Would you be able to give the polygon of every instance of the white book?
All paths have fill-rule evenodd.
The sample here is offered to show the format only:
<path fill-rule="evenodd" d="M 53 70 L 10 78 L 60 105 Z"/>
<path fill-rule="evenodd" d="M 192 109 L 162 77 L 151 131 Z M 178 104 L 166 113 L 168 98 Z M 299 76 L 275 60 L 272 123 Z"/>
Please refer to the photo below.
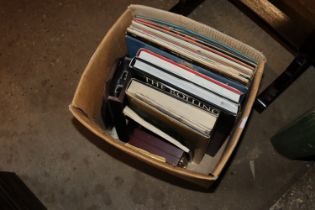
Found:
<path fill-rule="evenodd" d="M 216 122 L 218 115 L 211 113 L 205 111 L 197 107 L 179 100 L 175 98 L 144 84 L 136 80 L 131 80 L 126 93 L 128 97 L 135 98 L 148 105 L 154 109 L 158 110 L 179 123 L 187 126 L 191 129 L 207 138 L 210 138 L 210 134 Z"/>
<path fill-rule="evenodd" d="M 139 51 L 137 57 L 149 62 L 167 71 L 191 82 L 195 84 L 203 87 L 211 91 L 231 100 L 239 104 L 240 98 L 242 93 L 234 88 L 230 87 L 227 90 L 226 85 L 218 81 L 214 82 L 212 78 L 208 79 L 205 79 L 210 77 L 206 76 L 202 77 L 201 73 L 197 72 L 186 67 L 182 67 L 179 65 L 168 59 L 154 53 L 145 49 Z"/>
<path fill-rule="evenodd" d="M 130 118 L 145 128 L 159 136 L 172 144 L 176 146 L 180 149 L 187 153 L 191 152 L 190 151 L 190 149 L 185 146 L 178 141 L 161 130 L 145 120 L 141 117 L 135 112 L 130 108 L 127 105 L 123 110 L 123 114 L 128 117 Z"/>
<path fill-rule="evenodd" d="M 200 98 L 206 102 L 214 105 L 220 108 L 228 111 L 235 115 L 238 113 L 239 105 L 239 104 L 219 96 L 209 91 L 190 82 L 179 78 L 163 71 L 145 62 L 138 59 L 135 59 L 135 60 L 131 66 L 147 74 L 159 79 L 164 82 L 168 84 L 172 84 L 173 86 L 177 87 L 181 90 L 185 91 L 186 93 L 190 93 Z"/>

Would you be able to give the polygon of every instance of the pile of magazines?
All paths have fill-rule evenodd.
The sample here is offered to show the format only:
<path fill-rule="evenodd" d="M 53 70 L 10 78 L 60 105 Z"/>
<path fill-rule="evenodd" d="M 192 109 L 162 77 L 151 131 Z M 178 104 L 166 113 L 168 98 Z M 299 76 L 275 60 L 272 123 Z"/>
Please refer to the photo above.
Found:
<path fill-rule="evenodd" d="M 128 54 L 116 62 L 112 70 L 113 74 L 106 83 L 106 90 L 102 111 L 103 121 L 107 127 L 114 127 L 120 140 L 126 142 L 127 146 L 156 160 L 168 163 L 174 166 L 188 167 L 190 163 L 199 164 L 210 157 L 214 157 L 226 141 L 234 126 L 236 119 L 242 111 L 242 105 L 247 97 L 251 82 L 257 67 L 255 60 L 215 40 L 180 26 L 160 20 L 136 15 L 127 29 L 125 37 Z"/>

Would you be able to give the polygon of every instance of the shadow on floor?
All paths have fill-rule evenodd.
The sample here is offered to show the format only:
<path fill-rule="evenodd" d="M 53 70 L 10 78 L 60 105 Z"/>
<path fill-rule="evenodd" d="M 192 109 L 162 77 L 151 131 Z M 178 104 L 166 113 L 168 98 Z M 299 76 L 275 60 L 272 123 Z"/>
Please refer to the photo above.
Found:
<path fill-rule="evenodd" d="M 123 153 L 118 149 L 110 145 L 99 137 L 95 135 L 86 128 L 78 121 L 74 117 L 71 122 L 77 130 L 88 140 L 96 146 L 114 158 L 126 164 L 151 176 L 162 180 L 174 185 L 180 186 L 180 187 L 196 191 L 211 193 L 215 192 L 225 175 L 228 168 L 233 160 L 241 142 L 242 137 L 246 134 L 246 127 L 240 139 L 240 141 L 219 177 L 209 188 L 205 188 L 198 185 L 179 178 L 173 175 L 166 173 L 165 172 L 147 164 L 145 164 L 141 161 L 125 153 Z"/>

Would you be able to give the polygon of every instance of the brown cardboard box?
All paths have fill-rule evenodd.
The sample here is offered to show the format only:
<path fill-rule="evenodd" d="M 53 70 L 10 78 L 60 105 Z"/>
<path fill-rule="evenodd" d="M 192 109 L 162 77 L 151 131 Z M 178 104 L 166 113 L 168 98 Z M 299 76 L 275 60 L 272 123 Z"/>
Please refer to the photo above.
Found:
<path fill-rule="evenodd" d="M 121 151 L 137 158 L 145 163 L 165 171 L 176 176 L 204 186 L 207 186 L 217 179 L 236 146 L 252 109 L 252 106 L 256 96 L 263 72 L 264 66 L 266 60 L 263 54 L 249 46 L 208 26 L 202 24 L 183 16 L 160 10 L 140 5 L 130 5 L 127 9 L 110 29 L 99 45 L 89 62 L 84 71 L 75 93 L 73 100 L 69 108 L 75 118 L 91 131 L 109 144 Z M 239 119 L 224 148 L 218 157 L 210 164 L 213 164 L 211 174 L 206 174 L 200 173 L 178 167 L 174 167 L 168 164 L 160 162 L 136 151 L 124 145 L 124 143 L 110 136 L 103 127 L 101 121 L 100 113 L 104 88 L 104 83 L 111 70 L 116 59 L 126 54 L 127 51 L 124 39 L 125 31 L 130 24 L 132 19 L 135 15 L 149 16 L 171 22 L 217 40 L 253 58 L 258 61 L 258 68 L 254 78 L 248 98 L 244 106 L 243 111 Z"/>

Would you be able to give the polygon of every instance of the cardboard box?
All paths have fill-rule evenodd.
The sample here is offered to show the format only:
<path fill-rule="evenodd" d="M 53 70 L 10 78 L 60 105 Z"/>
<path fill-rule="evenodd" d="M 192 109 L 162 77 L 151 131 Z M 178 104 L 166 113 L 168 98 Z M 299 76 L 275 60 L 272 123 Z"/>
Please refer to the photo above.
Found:
<path fill-rule="evenodd" d="M 238 142 L 251 111 L 258 90 L 266 60 L 263 54 L 247 45 L 206 25 L 202 24 L 183 16 L 160 10 L 140 5 L 130 5 L 127 9 L 120 17 L 110 29 L 99 45 L 89 62 L 84 71 L 75 93 L 73 100 L 69 108 L 75 118 L 91 131 L 112 146 L 123 152 L 135 157 L 145 163 L 181 178 L 196 183 L 200 185 L 207 186 L 217 179 L 232 153 Z M 211 174 L 205 174 L 181 168 L 172 166 L 166 163 L 163 163 L 142 154 L 126 146 L 119 140 L 112 137 L 103 127 L 100 114 L 105 81 L 111 70 L 117 58 L 124 56 L 127 51 L 124 37 L 126 29 L 135 15 L 149 16 L 171 22 L 217 40 L 253 58 L 258 61 L 258 68 L 252 84 L 248 99 L 244 104 L 242 113 L 225 146 L 220 155 L 210 164 L 213 164 Z"/>

